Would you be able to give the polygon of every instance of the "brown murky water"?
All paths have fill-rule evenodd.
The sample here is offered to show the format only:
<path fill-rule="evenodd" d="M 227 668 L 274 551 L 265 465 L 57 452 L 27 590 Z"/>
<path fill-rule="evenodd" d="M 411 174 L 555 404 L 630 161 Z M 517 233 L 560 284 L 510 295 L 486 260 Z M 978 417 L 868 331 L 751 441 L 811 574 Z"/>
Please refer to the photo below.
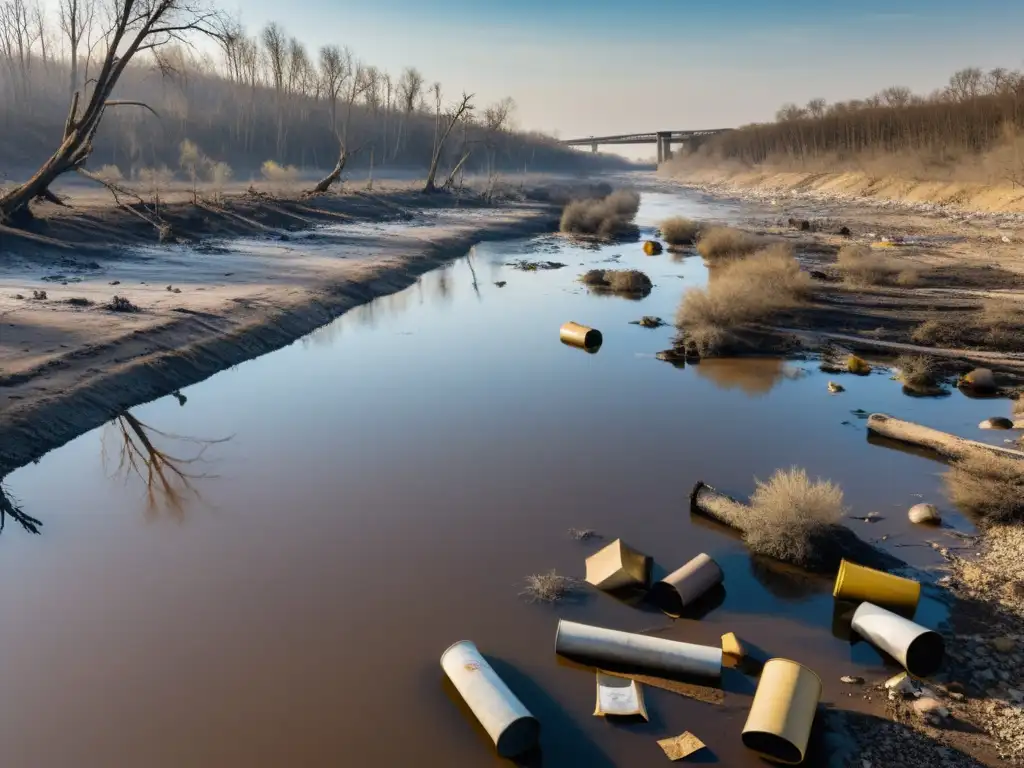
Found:
<path fill-rule="evenodd" d="M 866 539 L 890 534 L 886 546 L 923 540 L 905 521 L 905 510 L 922 497 L 942 505 L 935 462 L 868 443 L 853 409 L 880 410 L 963 433 L 1006 407 L 999 402 L 908 399 L 885 374 L 845 381 L 847 393 L 831 397 L 813 363 L 715 361 L 679 370 L 653 359 L 672 333 L 627 324 L 647 313 L 670 318 L 683 289 L 705 279 L 699 259 L 643 256 L 638 243 L 586 250 L 543 239 L 485 246 L 406 291 L 361 308 L 287 349 L 230 370 L 185 391 L 185 404 L 170 397 L 132 410 L 141 425 L 122 421 L 85 435 L 6 479 L 10 489 L 45 526 L 39 538 L 9 527 L 0 539 L 5 577 L 0 582 L 0 764 L 21 768 L 501 765 L 443 677 L 438 657 L 453 641 L 472 638 L 543 724 L 542 765 L 561 768 L 664 765 L 656 740 L 691 729 L 711 747 L 702 759 L 732 766 L 762 764 L 738 744 L 755 681 L 734 671 L 724 675 L 725 703 L 719 707 L 649 688 L 650 724 L 619 725 L 593 717 L 594 677 L 556 659 L 552 647 L 559 617 L 626 630 L 664 628 L 663 636 L 711 645 L 732 630 L 770 654 L 795 658 L 820 672 L 826 702 L 853 707 L 838 676 L 881 674 L 885 663 L 864 643 L 853 646 L 832 634 L 831 584 L 749 558 L 736 539 L 689 517 L 686 495 L 698 478 L 741 496 L 776 468 L 796 464 L 841 483 L 854 514 L 883 513 L 879 524 L 849 523 Z M 659 613 L 590 591 L 555 607 L 529 604 L 519 596 L 524 575 L 552 569 L 582 577 L 584 557 L 618 535 L 656 559 L 657 575 L 706 550 L 726 571 L 724 601 L 701 620 L 670 621 Z M 614 257 L 647 270 L 657 286 L 642 302 L 587 295 L 574 280 L 579 271 Z M 646 194 L 640 221 L 648 227 L 669 212 L 729 216 L 690 197 Z M 605 333 L 605 346 L 594 356 L 558 344 L 557 328 L 568 319 L 593 324 Z M 151 495 L 131 462 L 148 459 L 137 430 L 168 455 Z M 568 262 L 563 270 L 524 274 L 501 264 L 524 255 Z M 892 550 L 921 566 L 933 563 L 926 547 Z M 917 618 L 927 624 L 943 620 L 942 607 L 927 599 Z M 596 528 L 606 539 L 576 542 L 567 528 Z"/>

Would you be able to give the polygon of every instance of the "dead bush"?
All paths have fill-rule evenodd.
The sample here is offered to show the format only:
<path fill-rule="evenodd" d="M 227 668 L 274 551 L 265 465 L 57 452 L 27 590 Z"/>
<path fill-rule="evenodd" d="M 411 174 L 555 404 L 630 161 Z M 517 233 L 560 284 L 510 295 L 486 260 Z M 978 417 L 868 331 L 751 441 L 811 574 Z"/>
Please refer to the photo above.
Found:
<path fill-rule="evenodd" d="M 72 306 L 83 307 L 87 307 L 92 305 L 93 303 L 90 299 L 83 297 L 74 297 L 66 299 L 65 303 Z"/>
<path fill-rule="evenodd" d="M 646 295 L 652 288 L 652 283 L 646 274 L 638 270 L 590 270 L 579 278 L 583 283 L 597 290 L 623 294 Z"/>
<path fill-rule="evenodd" d="M 525 579 L 525 588 L 520 594 L 530 602 L 546 602 L 550 603 L 557 602 L 576 590 L 580 584 L 577 579 L 561 575 L 553 569 L 547 573 L 530 575 Z"/>
<path fill-rule="evenodd" d="M 110 164 L 106 164 L 97 169 L 94 174 L 97 177 L 108 183 L 115 183 L 123 181 L 124 177 L 120 169 L 117 165 Z"/>
<path fill-rule="evenodd" d="M 987 348 L 1011 352 L 1024 351 L 1024 306 L 1011 300 L 999 298 L 987 300 L 976 313 L 960 314 L 925 321 L 912 332 L 912 340 L 919 344 L 938 347 Z"/>
<path fill-rule="evenodd" d="M 671 246 L 680 246 L 693 244 L 697 238 L 700 230 L 700 225 L 693 220 L 678 216 L 665 219 L 660 225 L 661 237 Z"/>
<path fill-rule="evenodd" d="M 636 228 L 632 223 L 639 207 L 640 195 L 632 190 L 620 190 L 600 199 L 577 200 L 568 204 L 563 211 L 560 224 L 560 231 L 568 234 L 606 238 L 619 236 Z"/>
<path fill-rule="evenodd" d="M 1020 522 L 1024 517 L 1024 461 L 979 450 L 952 464 L 943 477 L 948 497 L 958 506 L 980 517 L 987 523 Z"/>
<path fill-rule="evenodd" d="M 128 298 L 117 295 L 114 295 L 106 307 L 109 311 L 125 313 L 136 313 L 141 311 L 139 307 L 131 302 Z"/>
<path fill-rule="evenodd" d="M 914 390 L 930 390 L 938 386 L 941 380 L 940 372 L 934 359 L 923 355 L 905 354 L 898 357 L 895 362 L 895 367 L 899 372 L 899 380 L 907 387 Z"/>
<path fill-rule="evenodd" d="M 900 264 L 889 256 L 872 251 L 867 245 L 844 245 L 838 253 L 836 265 L 846 283 L 855 287 L 861 287 L 891 285 L 912 286 L 917 284 L 920 278 L 919 271 L 915 268 Z"/>
<path fill-rule="evenodd" d="M 810 276 L 801 270 L 788 245 L 776 244 L 749 257 L 732 260 L 721 265 L 713 280 L 705 287 L 686 290 L 676 314 L 676 325 L 683 333 L 688 350 L 704 356 L 720 351 L 731 339 L 734 331 L 745 325 L 766 321 L 779 312 L 797 307 L 810 295 L 812 288 Z"/>
<path fill-rule="evenodd" d="M 750 516 L 745 525 L 744 540 L 752 551 L 790 563 L 801 564 L 813 561 L 817 554 L 813 551 L 815 540 L 823 537 L 836 525 L 844 513 L 844 497 L 841 488 L 830 481 L 809 479 L 805 469 L 794 467 L 788 470 L 777 470 L 768 482 L 756 481 L 756 488 L 750 500 Z"/>
<path fill-rule="evenodd" d="M 763 239 L 738 229 L 720 226 L 711 228 L 702 232 L 697 242 L 697 251 L 704 258 L 709 261 L 749 256 L 765 245 Z"/>

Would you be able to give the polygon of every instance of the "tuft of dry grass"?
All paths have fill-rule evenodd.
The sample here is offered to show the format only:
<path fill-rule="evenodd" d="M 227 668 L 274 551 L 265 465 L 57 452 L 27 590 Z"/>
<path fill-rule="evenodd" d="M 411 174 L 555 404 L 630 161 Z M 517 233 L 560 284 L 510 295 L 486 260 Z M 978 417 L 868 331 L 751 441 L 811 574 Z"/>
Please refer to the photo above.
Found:
<path fill-rule="evenodd" d="M 731 258 L 741 258 L 752 254 L 765 245 L 763 239 L 744 231 L 729 227 L 720 226 L 711 228 L 702 232 L 697 242 L 697 252 L 708 261 L 713 261 Z"/>
<path fill-rule="evenodd" d="M 748 324 L 766 321 L 779 312 L 799 306 L 812 292 L 811 276 L 801 270 L 788 244 L 775 244 L 751 256 L 726 262 L 720 266 L 713 280 L 705 288 L 693 288 L 686 291 L 676 314 L 676 325 L 683 332 L 688 348 L 700 355 L 712 354 L 726 345 L 736 329 Z"/>
<path fill-rule="evenodd" d="M 640 196 L 637 192 L 630 190 L 618 190 L 603 198 L 572 201 L 564 208 L 560 224 L 560 231 L 568 234 L 609 238 L 621 235 L 631 230 L 634 226 L 632 222 L 639 208 Z"/>
<path fill-rule="evenodd" d="M 696 240 L 700 231 L 700 223 L 684 217 L 676 216 L 667 219 L 661 222 L 660 227 L 662 238 L 671 246 L 692 245 Z"/>
<path fill-rule="evenodd" d="M 892 285 L 913 286 L 919 282 L 919 272 L 914 268 L 899 264 L 891 257 L 872 251 L 868 246 L 853 244 L 842 246 L 838 254 L 836 266 L 847 284 L 857 287 Z"/>
<path fill-rule="evenodd" d="M 871 373 L 872 369 L 869 363 L 863 359 L 855 355 L 849 355 L 846 361 L 845 367 L 848 372 L 856 375 L 865 376 Z"/>
<path fill-rule="evenodd" d="M 299 170 L 293 166 L 284 166 L 273 160 L 266 160 L 261 167 L 261 173 L 267 181 L 281 183 L 290 183 L 298 181 L 299 177 Z"/>
<path fill-rule="evenodd" d="M 965 457 L 953 463 L 943 477 L 948 496 L 956 505 L 981 517 L 987 523 L 1006 523 L 1024 521 L 1024 461 L 982 451 L 973 451 Z"/>
<path fill-rule="evenodd" d="M 750 500 L 751 512 L 744 529 L 744 539 L 751 550 L 786 562 L 799 563 L 809 562 L 816 556 L 813 550 L 815 539 L 837 523 L 844 514 L 844 497 L 841 488 L 830 481 L 820 479 L 812 481 L 803 468 L 793 467 L 788 470 L 777 470 L 767 482 L 756 480 L 756 488 Z"/>
<path fill-rule="evenodd" d="M 594 269 L 585 273 L 580 279 L 583 283 L 595 289 L 624 294 L 647 294 L 652 288 L 652 283 L 646 274 L 638 270 L 600 270 Z"/>
<path fill-rule="evenodd" d="M 93 303 L 90 299 L 83 297 L 74 297 L 64 300 L 68 305 L 80 307 L 87 307 L 92 305 Z"/>
<path fill-rule="evenodd" d="M 525 580 L 525 588 L 520 594 L 530 602 L 543 602 L 552 603 L 557 602 L 576 590 L 579 585 L 579 580 L 559 574 L 553 569 L 547 573 L 530 575 Z"/>
<path fill-rule="evenodd" d="M 941 378 L 938 367 L 934 359 L 925 355 L 905 354 L 898 357 L 895 362 L 895 367 L 899 372 L 899 380 L 907 387 L 914 390 L 928 390 L 933 389 L 939 385 Z"/>

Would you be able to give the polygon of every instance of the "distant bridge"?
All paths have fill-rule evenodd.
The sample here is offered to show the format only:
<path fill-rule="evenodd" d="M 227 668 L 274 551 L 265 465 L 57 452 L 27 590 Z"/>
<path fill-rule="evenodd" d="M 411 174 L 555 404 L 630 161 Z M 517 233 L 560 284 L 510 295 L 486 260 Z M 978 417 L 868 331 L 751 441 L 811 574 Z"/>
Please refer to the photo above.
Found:
<path fill-rule="evenodd" d="M 639 133 L 565 140 L 560 143 L 567 146 L 590 146 L 593 153 L 597 153 L 600 145 L 620 145 L 657 144 L 657 158 L 659 163 L 671 159 L 672 155 L 671 147 L 673 143 L 679 144 L 686 143 L 696 144 L 705 138 L 726 132 L 733 129 L 708 129 L 706 130 L 696 130 L 662 131 L 646 133 Z"/>

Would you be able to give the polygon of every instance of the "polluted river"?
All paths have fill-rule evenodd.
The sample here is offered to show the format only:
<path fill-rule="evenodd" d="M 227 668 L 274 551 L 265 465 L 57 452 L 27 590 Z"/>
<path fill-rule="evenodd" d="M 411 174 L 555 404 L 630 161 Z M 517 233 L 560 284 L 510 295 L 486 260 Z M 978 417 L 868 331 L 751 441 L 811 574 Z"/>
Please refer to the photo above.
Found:
<path fill-rule="evenodd" d="M 777 469 L 797 466 L 843 487 L 852 530 L 926 572 L 941 560 L 925 542 L 942 534 L 910 525 L 906 509 L 923 500 L 939 505 L 947 525 L 971 530 L 940 493 L 940 463 L 868 441 L 862 413 L 882 412 L 962 435 L 993 414 L 992 402 L 964 397 L 910 398 L 882 368 L 867 377 L 841 376 L 846 392 L 832 395 L 815 359 L 708 360 L 678 368 L 654 357 L 672 344 L 671 320 L 684 290 L 707 280 L 707 269 L 693 251 L 646 256 L 641 240 L 589 247 L 553 235 L 480 245 L 399 293 L 363 305 L 292 345 L 132 411 L 9 475 L 6 487 L 45 528 L 37 538 L 9 523 L 3 537 L 0 763 L 13 766 L 441 766 L 506 765 L 438 665 L 442 652 L 458 640 L 472 640 L 542 725 L 538 765 L 590 768 L 668 764 L 656 741 L 690 730 L 709 747 L 688 761 L 740 766 L 764 764 L 739 741 L 757 679 L 726 669 L 720 700 L 709 702 L 646 686 L 647 723 L 594 717 L 594 672 L 555 656 L 558 619 L 713 646 L 730 631 L 771 655 L 795 659 L 819 673 L 824 706 L 870 713 L 871 704 L 850 693 L 841 676 L 880 677 L 900 670 L 865 642 L 852 643 L 833 632 L 832 582 L 749 554 L 737 536 L 690 514 L 689 491 L 700 480 L 743 500 Z M 620 601 L 585 584 L 557 604 L 532 603 L 522 595 L 526 576 L 551 571 L 583 579 L 585 558 L 617 538 L 653 558 L 655 580 L 703 551 L 724 571 L 724 591 L 703 616 L 673 621 L 647 603 Z M 643 239 L 669 214 L 729 221 L 743 210 L 681 192 L 645 191 L 637 219 Z M 595 267 L 645 270 L 655 287 L 639 300 L 589 292 L 578 276 Z M 604 343 L 594 354 L 559 343 L 559 327 L 569 320 L 601 329 Z M 947 619 L 947 609 L 926 586 L 915 621 L 934 628 Z M 823 765 L 843 747 L 825 736 L 814 740 L 807 764 Z M 562 268 L 522 270 L 519 260 L 561 262 Z M 662 317 L 670 325 L 652 330 L 632 323 L 644 316 Z M 596 535 L 578 541 L 568 530 L 591 529 Z"/>

